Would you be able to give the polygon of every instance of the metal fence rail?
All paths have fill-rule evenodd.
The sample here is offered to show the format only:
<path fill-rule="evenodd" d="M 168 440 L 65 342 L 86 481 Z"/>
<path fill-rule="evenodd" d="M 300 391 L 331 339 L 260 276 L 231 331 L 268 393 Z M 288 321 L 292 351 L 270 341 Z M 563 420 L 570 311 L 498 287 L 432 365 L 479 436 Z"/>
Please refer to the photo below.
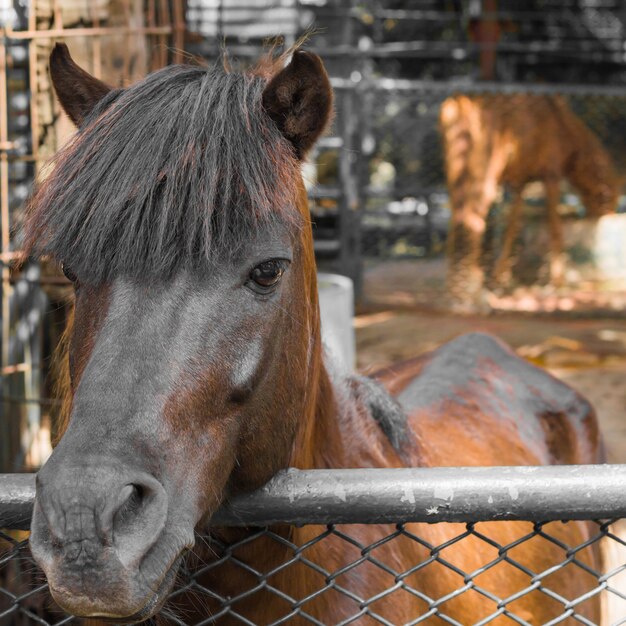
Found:
<path fill-rule="evenodd" d="M 340 623 L 392 623 L 387 612 L 408 594 L 414 600 L 412 614 L 403 615 L 401 623 L 416 624 L 431 618 L 437 623 L 460 624 L 457 605 L 478 594 L 483 607 L 480 625 L 508 617 L 510 623 L 533 624 L 539 623 L 519 608 L 525 597 L 537 595 L 553 605 L 553 618 L 548 623 L 598 623 L 589 618 L 589 606 L 600 593 L 613 607 L 613 624 L 626 623 L 626 569 L 624 533 L 618 532 L 626 515 L 626 465 L 592 466 L 335 470 L 283 471 L 258 492 L 234 499 L 213 517 L 211 528 L 243 526 L 249 528 L 233 540 L 225 541 L 219 530 L 203 540 L 213 558 L 207 560 L 190 558 L 183 567 L 165 614 L 166 623 L 182 625 L 210 624 L 225 616 L 236 623 L 254 624 L 245 613 L 246 601 L 255 594 L 264 594 L 281 612 L 276 624 L 297 618 L 305 623 L 322 624 L 310 604 L 322 593 L 349 607 Z M 43 576 L 35 570 L 27 548 L 27 530 L 34 497 L 34 475 L 0 475 L 0 542 L 0 624 L 15 625 L 81 623 L 53 608 Z M 312 569 L 319 584 L 315 591 L 296 598 L 285 593 L 279 582 L 281 576 Z M 404 571 L 385 558 L 385 547 L 393 543 L 417 547 L 421 557 Z M 443 572 L 457 580 L 455 589 L 436 598 L 422 587 L 423 575 L 441 576 Z M 489 550 L 489 558 L 468 568 L 454 558 L 455 545 L 480 546 Z M 564 544 L 562 531 L 576 520 L 589 520 L 590 538 L 577 546 Z M 528 564 L 528 549 L 536 551 L 542 546 L 558 547 L 559 558 L 538 572 Z M 279 548 L 284 558 L 263 568 L 250 564 L 245 555 L 255 545 L 264 550 Z M 244 586 L 228 596 L 211 587 L 206 580 L 222 575 L 242 575 Z M 583 590 L 574 597 L 564 597 L 553 580 L 563 572 L 583 580 Z M 380 580 L 379 588 L 371 595 L 360 594 L 349 582 L 373 569 Z M 606 543 L 622 559 L 600 568 L 589 558 L 595 544 Z M 502 520 L 523 520 L 514 539 L 503 543 L 496 532 Z M 522 580 L 516 593 L 505 595 L 493 584 L 503 576 Z M 324 558 L 340 545 L 349 552 L 340 566 Z M 300 535 L 282 531 L 287 523 L 304 529 Z M 178 610 L 190 593 L 195 609 Z M 433 541 L 432 522 L 441 530 L 439 541 Z"/>
<path fill-rule="evenodd" d="M 626 464 L 591 465 L 500 467 L 310 470 L 289 469 L 279 473 L 261 490 L 232 500 L 213 516 L 212 526 L 267 526 L 278 523 L 301 524 L 361 524 L 411 522 L 469 522 L 507 519 L 548 521 L 559 520 L 586 520 L 603 518 L 626 518 Z M 35 474 L 0 474 L 0 528 L 28 530 L 35 491 Z"/>

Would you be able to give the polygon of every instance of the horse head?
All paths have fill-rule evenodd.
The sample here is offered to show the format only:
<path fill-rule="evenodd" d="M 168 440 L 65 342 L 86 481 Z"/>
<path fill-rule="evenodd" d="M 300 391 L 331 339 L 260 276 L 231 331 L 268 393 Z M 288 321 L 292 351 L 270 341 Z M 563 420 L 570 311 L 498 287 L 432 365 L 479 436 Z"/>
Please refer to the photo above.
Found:
<path fill-rule="evenodd" d="M 194 545 L 194 530 L 204 530 L 212 514 L 230 495 L 257 488 L 288 463 L 299 432 L 314 408 L 316 371 L 321 367 L 314 256 L 307 201 L 300 173 L 300 162 L 329 122 L 333 93 L 319 57 L 297 49 L 289 60 L 267 61 L 248 73 L 229 73 L 220 67 L 170 66 L 128 88 L 114 90 L 76 66 L 65 46 L 57 46 L 51 57 L 51 75 L 61 105 L 78 127 L 76 135 L 56 157 L 53 169 L 33 196 L 26 224 L 26 240 L 32 255 L 50 255 L 60 262 L 75 288 L 75 318 L 69 336 L 70 399 L 64 433 L 39 475 L 30 543 L 33 555 L 46 574 L 54 600 L 67 612 L 125 622 L 143 620 L 160 609 L 175 579 L 181 556 Z"/>
<path fill-rule="evenodd" d="M 578 119 L 576 124 L 572 126 L 574 130 L 570 136 L 576 147 L 566 167 L 568 176 L 575 189 L 579 192 L 582 202 L 589 217 L 597 218 L 616 212 L 624 182 L 624 177 L 619 175 L 610 154 L 595 134 Z"/>

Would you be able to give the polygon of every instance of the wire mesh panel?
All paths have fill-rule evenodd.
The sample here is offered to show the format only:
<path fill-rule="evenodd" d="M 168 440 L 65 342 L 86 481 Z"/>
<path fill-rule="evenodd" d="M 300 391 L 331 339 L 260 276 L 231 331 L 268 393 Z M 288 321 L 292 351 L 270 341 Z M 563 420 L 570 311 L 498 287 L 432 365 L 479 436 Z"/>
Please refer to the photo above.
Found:
<path fill-rule="evenodd" d="M 473 624 L 490 623 L 502 616 L 521 624 L 556 623 L 598 623 L 598 598 L 618 606 L 626 619 L 626 596 L 620 582 L 625 565 L 604 572 L 601 567 L 599 549 L 626 548 L 623 538 L 614 533 L 609 522 L 591 522 L 591 539 L 578 545 L 568 545 L 559 538 L 564 522 L 518 524 L 516 536 L 505 544 L 493 539 L 494 527 L 502 522 L 487 523 L 441 524 L 437 531 L 440 540 L 433 543 L 431 529 L 426 540 L 419 525 L 405 525 L 365 527 L 349 525 L 310 526 L 299 529 L 295 540 L 290 531 L 262 530 L 240 533 L 244 538 L 234 542 L 221 539 L 219 530 L 212 537 L 198 538 L 198 546 L 185 562 L 162 614 L 166 623 L 191 625 L 215 622 L 226 616 L 248 624 L 261 603 L 267 605 L 267 623 L 281 623 L 296 617 L 315 624 L 362 622 L 366 616 L 381 624 L 414 624 L 437 617 L 432 623 Z M 30 557 L 25 539 L 18 536 L 0 533 L 0 623 L 14 625 L 80 623 L 54 608 L 44 578 Z M 552 561 L 546 559 L 541 570 L 528 566 L 529 556 L 548 548 L 557 550 L 558 558 Z M 416 560 L 408 570 L 399 569 L 394 557 L 398 551 L 415 553 Z M 286 579 L 302 577 L 301 595 L 289 595 Z M 256 555 L 260 550 L 267 556 L 260 561 Z"/>
<path fill-rule="evenodd" d="M 382 211 L 390 215 L 426 215 L 443 210 L 444 216 L 437 217 L 438 228 L 443 235 L 447 232 L 450 201 L 447 197 L 446 164 L 443 148 L 443 130 L 440 118 L 442 104 L 463 96 L 480 103 L 483 110 L 492 116 L 506 119 L 520 111 L 529 118 L 523 131 L 529 133 L 545 113 L 546 102 L 556 101 L 573 113 L 579 122 L 592 132 L 601 145 L 607 161 L 618 172 L 622 171 L 626 145 L 623 141 L 626 119 L 624 112 L 626 92 L 619 89 L 599 93 L 580 87 L 568 92 L 555 87 L 536 90 L 518 85 L 493 85 L 490 91 L 481 91 L 481 86 L 435 84 L 424 81 L 389 80 L 372 81 L 364 90 L 373 92 L 368 103 L 367 117 L 372 119 L 363 140 L 369 159 L 364 221 L 370 220 L 369 215 Z M 568 178 L 573 173 L 564 171 L 561 199 L 563 213 L 572 217 L 585 217 L 586 208 L 574 185 Z M 560 124 L 541 129 L 546 143 L 574 143 L 577 137 L 563 137 Z M 502 176 L 493 203 L 502 210 L 510 201 L 509 182 Z M 531 205 L 541 203 L 545 194 L 540 184 L 526 193 Z M 376 257 L 377 245 L 364 241 L 364 253 Z M 514 132 L 500 121 L 495 120 L 493 132 Z M 468 129 L 459 129 L 458 150 L 462 150 Z M 537 172 L 528 171 L 528 183 L 539 180 Z M 529 169 L 536 165 L 537 153 L 529 156 Z M 380 252 L 384 255 L 400 255 L 392 247 Z M 620 196 L 612 209 L 623 209 Z M 616 176 L 616 188 L 621 192 L 621 180 Z M 425 201 L 424 207 L 414 200 Z M 419 256 L 420 250 L 414 250 L 413 255 Z M 479 128 L 487 134 L 490 128 Z"/>

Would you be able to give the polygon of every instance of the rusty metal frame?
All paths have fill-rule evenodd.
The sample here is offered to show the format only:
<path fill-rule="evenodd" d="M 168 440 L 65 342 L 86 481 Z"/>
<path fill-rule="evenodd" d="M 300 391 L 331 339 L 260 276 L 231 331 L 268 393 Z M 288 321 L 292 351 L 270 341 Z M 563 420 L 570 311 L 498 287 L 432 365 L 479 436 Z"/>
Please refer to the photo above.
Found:
<path fill-rule="evenodd" d="M 45 276 L 34 281 L 15 276 L 14 271 L 22 257 L 14 242 L 14 235 L 11 231 L 13 221 L 10 196 L 10 169 L 12 163 L 24 162 L 33 164 L 36 178 L 47 156 L 40 150 L 38 97 L 42 94 L 38 72 L 41 68 L 41 60 L 37 58 L 42 46 L 47 41 L 86 38 L 94 67 L 89 68 L 95 76 L 101 77 L 102 59 L 102 39 L 114 35 L 147 37 L 159 44 L 149 47 L 147 57 L 148 69 L 152 71 L 171 62 L 178 63 L 183 61 L 186 28 L 184 0 L 148 0 L 142 5 L 143 16 L 142 25 L 132 26 L 131 20 L 132 0 L 122 0 L 120 26 L 103 25 L 101 17 L 91 4 L 86 4 L 87 26 L 83 20 L 74 27 L 63 23 L 63 1 L 54 0 L 44 16 L 37 14 L 37 4 L 32 0 L 28 8 L 27 21 L 18 25 L 4 24 L 0 27 L 0 270 L 2 301 L 0 372 L 3 382 L 3 396 L 10 396 L 6 381 L 17 375 L 37 387 L 41 364 L 35 362 L 31 357 L 15 360 L 10 353 L 9 347 L 15 321 L 12 300 L 18 282 L 23 280 L 31 288 L 38 288 L 45 284 L 58 285 L 64 283 L 62 279 Z M 27 152 L 18 153 L 19 146 L 11 140 L 9 124 L 10 88 L 10 46 L 18 44 L 27 47 L 27 77 L 30 101 L 28 106 L 29 126 L 23 133 L 30 140 Z M 128 76 L 129 56 L 125 46 L 122 77 Z M 27 396 L 23 407 L 17 409 L 16 419 L 34 402 Z M 55 104 L 54 114 L 59 114 L 60 108 Z M 12 379 L 18 383 L 23 379 Z"/>

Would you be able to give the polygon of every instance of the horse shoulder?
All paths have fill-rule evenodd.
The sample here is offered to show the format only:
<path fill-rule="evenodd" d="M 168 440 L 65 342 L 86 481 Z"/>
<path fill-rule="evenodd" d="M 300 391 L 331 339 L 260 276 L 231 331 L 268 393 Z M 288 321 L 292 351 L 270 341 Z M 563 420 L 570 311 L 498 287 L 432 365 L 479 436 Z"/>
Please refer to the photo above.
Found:
<path fill-rule="evenodd" d="M 394 384 L 393 376 L 387 371 L 379 377 L 388 384 L 406 415 L 418 448 L 416 462 L 427 465 L 491 465 L 593 463 L 602 461 L 602 448 L 596 416 L 591 404 L 577 392 L 545 371 L 520 358 L 506 345 L 488 334 L 472 333 L 457 338 L 434 351 L 396 370 L 401 384 Z"/>

